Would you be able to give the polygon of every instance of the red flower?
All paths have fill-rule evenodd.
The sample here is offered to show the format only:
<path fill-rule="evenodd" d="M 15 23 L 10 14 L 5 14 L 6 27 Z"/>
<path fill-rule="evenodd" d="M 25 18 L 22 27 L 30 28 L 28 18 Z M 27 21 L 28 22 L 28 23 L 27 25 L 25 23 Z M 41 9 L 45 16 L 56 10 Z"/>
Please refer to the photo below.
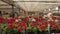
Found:
<path fill-rule="evenodd" d="M 45 29 L 45 27 L 44 26 L 40 24 L 39 27 L 41 29 Z"/>
<path fill-rule="evenodd" d="M 48 18 L 46 15 L 45 18 Z"/>
<path fill-rule="evenodd" d="M 1 23 L 1 18 L 0 21 Z"/>
<path fill-rule="evenodd" d="M 32 21 L 32 23 L 31 21 L 32 25 L 37 25 L 39 23 Z"/>
<path fill-rule="evenodd" d="M 55 25 L 55 23 L 51 21 L 49 22 L 50 24 L 50 26 Z"/>
<path fill-rule="evenodd" d="M 43 24 L 47 24 L 45 20 L 44 22 L 41 23 Z"/>
<path fill-rule="evenodd" d="M 4 19 L 0 19 L 0 22 L 4 22 L 5 20 Z"/>
<path fill-rule="evenodd" d="M 42 21 L 40 20 L 38 20 L 37 23 Z"/>
<path fill-rule="evenodd" d="M 24 26 L 24 30 L 26 31 L 26 26 Z"/>
<path fill-rule="evenodd" d="M 38 19 L 36 17 L 32 17 L 37 21 Z"/>
<path fill-rule="evenodd" d="M 36 22 L 32 24 L 36 25 L 39 23 Z"/>
<path fill-rule="evenodd" d="M 34 26 L 33 25 L 33 23 L 30 23 L 30 27 Z"/>
<path fill-rule="evenodd" d="M 18 18 L 13 18 L 16 20 Z"/>
<path fill-rule="evenodd" d="M 14 25 L 12 23 L 14 22 L 12 20 L 8 20 L 7 23 L 8 27 L 12 27 Z"/>
<path fill-rule="evenodd" d="M 11 20 L 14 21 L 18 18 L 12 17 Z"/>
<path fill-rule="evenodd" d="M 45 25 L 48 27 L 48 24 Z"/>
<path fill-rule="evenodd" d="M 17 25 L 19 26 L 17 27 L 21 26 L 21 24 L 19 21 Z"/>
<path fill-rule="evenodd" d="M 42 18 L 40 15 L 39 18 Z"/>
<path fill-rule="evenodd" d="M 8 20 L 7 23 L 13 23 L 13 21 L 12 20 Z"/>
<path fill-rule="evenodd" d="M 54 23 L 50 23 L 51 26 L 56 24 Z"/>
<path fill-rule="evenodd" d="M 12 23 L 8 23 L 8 26 L 9 28 L 12 27 Z"/>
<path fill-rule="evenodd" d="M 56 19 L 56 16 L 51 17 L 54 19 Z"/>
<path fill-rule="evenodd" d="M 27 19 L 27 18 L 26 16 L 23 20 L 25 23 Z"/>
<path fill-rule="evenodd" d="M 21 23 L 21 26 L 25 26 L 25 22 L 23 20 Z"/>
<path fill-rule="evenodd" d="M 57 26 L 56 25 L 52 25 L 53 28 L 56 29 L 57 29 Z"/>
<path fill-rule="evenodd" d="M 60 24 L 60 19 L 58 23 Z"/>
<path fill-rule="evenodd" d="M 19 32 L 23 29 L 20 27 L 18 27 L 17 30 Z"/>

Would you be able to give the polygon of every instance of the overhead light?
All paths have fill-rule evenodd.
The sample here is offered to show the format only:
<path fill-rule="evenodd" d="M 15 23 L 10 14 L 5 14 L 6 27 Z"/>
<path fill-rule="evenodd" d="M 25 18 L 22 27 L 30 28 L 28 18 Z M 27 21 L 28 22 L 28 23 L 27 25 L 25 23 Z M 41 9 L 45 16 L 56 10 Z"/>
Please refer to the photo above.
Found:
<path fill-rule="evenodd" d="M 56 10 L 58 10 L 58 7 L 56 7 Z"/>
<path fill-rule="evenodd" d="M 49 12 L 51 10 L 49 7 Z"/>
<path fill-rule="evenodd" d="M 12 0 L 15 1 L 20 1 L 18 0 Z"/>

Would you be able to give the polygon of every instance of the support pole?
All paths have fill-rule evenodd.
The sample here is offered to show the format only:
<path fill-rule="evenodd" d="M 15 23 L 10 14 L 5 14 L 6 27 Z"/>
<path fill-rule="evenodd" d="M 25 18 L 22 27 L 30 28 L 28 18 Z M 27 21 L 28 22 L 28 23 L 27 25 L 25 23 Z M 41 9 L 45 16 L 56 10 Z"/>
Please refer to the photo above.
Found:
<path fill-rule="evenodd" d="M 48 34 L 51 34 L 50 29 L 50 24 L 48 22 Z"/>
<path fill-rule="evenodd" d="M 15 13 L 14 10 L 14 5 L 12 3 L 12 17 L 16 16 L 13 14 Z"/>
<path fill-rule="evenodd" d="M 19 9 L 19 14 L 20 12 L 20 7 Z"/>
<path fill-rule="evenodd" d="M 58 14 L 59 12 L 59 6 L 58 8 Z"/>

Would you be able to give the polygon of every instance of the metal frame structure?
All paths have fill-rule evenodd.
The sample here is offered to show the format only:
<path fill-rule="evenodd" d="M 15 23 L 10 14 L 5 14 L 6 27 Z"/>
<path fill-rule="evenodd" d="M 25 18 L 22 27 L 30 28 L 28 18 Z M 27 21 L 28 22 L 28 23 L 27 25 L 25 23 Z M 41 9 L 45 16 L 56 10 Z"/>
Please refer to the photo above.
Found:
<path fill-rule="evenodd" d="M 14 6 L 14 1 L 12 1 L 12 4 L 9 3 L 3 0 L 0 0 L 10 5 L 11 7 L 12 5 L 12 15 L 14 15 L 15 11 L 14 12 L 14 7 L 15 7 L 20 10 L 23 10 L 25 13 L 25 9 L 24 11 L 23 9 L 18 7 L 15 5 Z"/>

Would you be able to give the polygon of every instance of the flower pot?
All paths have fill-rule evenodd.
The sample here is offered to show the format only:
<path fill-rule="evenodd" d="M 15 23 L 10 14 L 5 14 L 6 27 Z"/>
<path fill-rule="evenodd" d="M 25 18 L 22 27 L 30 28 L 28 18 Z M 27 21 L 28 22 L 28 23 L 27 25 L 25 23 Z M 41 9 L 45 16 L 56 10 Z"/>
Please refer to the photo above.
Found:
<path fill-rule="evenodd" d="M 34 34 L 34 32 L 32 31 L 25 31 L 25 34 Z"/>
<path fill-rule="evenodd" d="M 54 34 L 58 33 L 56 34 L 60 33 L 60 30 L 51 30 L 51 33 L 56 33 Z"/>
<path fill-rule="evenodd" d="M 51 30 L 51 33 L 60 33 L 60 30 Z"/>
<path fill-rule="evenodd" d="M 2 29 L 0 27 L 0 34 L 2 34 Z"/>
<path fill-rule="evenodd" d="M 20 32 L 16 33 L 14 34 L 23 34 Z"/>
<path fill-rule="evenodd" d="M 28 34 L 34 34 L 34 32 L 28 32 Z"/>
<path fill-rule="evenodd" d="M 44 31 L 40 32 L 39 30 L 37 33 L 38 34 L 48 34 L 48 32 Z"/>
<path fill-rule="evenodd" d="M 55 30 L 55 33 L 60 33 L 60 30 Z"/>
<path fill-rule="evenodd" d="M 49 32 L 54 33 L 55 33 L 56 30 L 52 30 Z"/>

